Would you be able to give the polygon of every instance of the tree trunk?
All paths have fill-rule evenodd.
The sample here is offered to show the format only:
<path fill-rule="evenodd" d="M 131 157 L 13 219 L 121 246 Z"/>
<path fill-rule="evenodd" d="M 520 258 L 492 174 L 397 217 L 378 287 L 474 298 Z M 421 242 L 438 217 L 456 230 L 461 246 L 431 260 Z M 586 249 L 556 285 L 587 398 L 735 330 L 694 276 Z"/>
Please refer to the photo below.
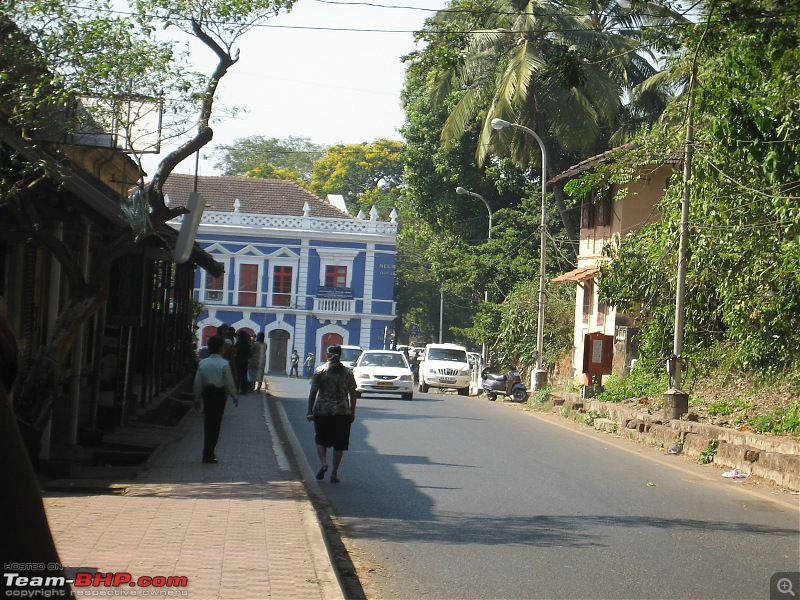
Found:
<path fill-rule="evenodd" d="M 575 225 L 570 216 L 570 214 L 566 207 L 563 187 L 559 185 L 555 185 L 553 189 L 554 195 L 561 219 L 573 248 L 573 249 L 577 257 L 579 249 L 579 234 L 576 230 Z"/>
<path fill-rule="evenodd" d="M 20 391 L 14 402 L 18 423 L 32 458 L 38 456 L 41 444 L 41 435 L 63 382 L 67 360 L 80 327 L 88 321 L 104 303 L 107 295 L 107 287 L 93 295 L 70 299 L 57 319 L 52 337 L 46 344 L 39 349 Z"/>

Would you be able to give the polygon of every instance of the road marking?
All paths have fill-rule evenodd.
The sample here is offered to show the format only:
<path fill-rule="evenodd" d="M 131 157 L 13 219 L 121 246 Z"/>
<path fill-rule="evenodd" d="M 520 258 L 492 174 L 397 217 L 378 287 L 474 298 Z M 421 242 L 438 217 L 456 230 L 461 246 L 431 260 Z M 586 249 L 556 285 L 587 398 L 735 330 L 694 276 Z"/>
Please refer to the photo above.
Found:
<path fill-rule="evenodd" d="M 264 419 L 267 427 L 270 433 L 273 451 L 276 457 L 279 470 L 284 471 L 291 471 L 289 461 L 279 441 L 278 434 L 268 415 L 268 408 L 265 394 L 261 396 Z"/>

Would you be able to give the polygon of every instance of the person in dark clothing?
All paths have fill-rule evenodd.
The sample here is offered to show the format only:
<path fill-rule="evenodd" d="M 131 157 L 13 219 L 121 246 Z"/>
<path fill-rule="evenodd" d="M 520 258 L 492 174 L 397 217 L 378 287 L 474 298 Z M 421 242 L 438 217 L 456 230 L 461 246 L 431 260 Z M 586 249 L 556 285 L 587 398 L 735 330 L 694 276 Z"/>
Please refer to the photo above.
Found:
<path fill-rule="evenodd" d="M 224 339 L 218 336 L 214 336 L 208 340 L 209 357 L 199 363 L 193 386 L 193 392 L 195 400 L 195 406 L 199 409 L 202 398 L 204 417 L 204 444 L 202 458 L 203 463 L 214 464 L 218 462 L 215 454 L 215 450 L 218 440 L 224 410 L 228 395 L 232 396 L 234 405 L 238 407 L 237 391 L 231 374 L 229 362 L 223 358 L 222 354 L 224 350 Z"/>
<path fill-rule="evenodd" d="M 24 564 L 28 568 L 20 574 L 32 579 L 39 577 L 51 582 L 36 588 L 42 597 L 73 598 L 72 590 L 65 581 L 66 577 L 49 527 L 38 480 L 17 424 L 17 420 L 12 409 L 12 390 L 19 371 L 19 350 L 14 333 L 4 316 L 0 312 L 0 451 L 4 460 L 0 490 L 0 501 L 3 507 L 3 518 L 0 522 L 0 550 L 5 562 Z M 18 596 L 33 591 L 26 585 L 18 585 L 15 581 L 5 581 L 6 596 Z"/>
<path fill-rule="evenodd" d="M 234 345 L 234 351 L 235 373 L 236 381 L 240 394 L 246 394 L 249 392 L 248 369 L 248 365 L 251 354 L 251 340 L 249 335 L 245 330 L 241 329 L 237 333 L 237 339 Z"/>
<path fill-rule="evenodd" d="M 316 480 L 322 480 L 328 468 L 327 449 L 333 446 L 333 468 L 330 478 L 331 483 L 339 483 L 338 470 L 342 460 L 344 451 L 348 450 L 351 425 L 355 419 L 356 401 L 356 385 L 352 371 L 341 363 L 341 345 L 332 345 L 327 348 L 327 362 L 316 370 L 312 378 L 308 402 L 307 419 L 314 422 L 315 432 L 315 441 L 321 466 L 316 476 Z"/>
<path fill-rule="evenodd" d="M 289 377 L 296 376 L 294 377 L 299 377 L 298 370 L 299 372 L 299 362 L 300 358 L 298 353 L 296 349 L 294 349 L 290 357 L 290 373 Z"/>

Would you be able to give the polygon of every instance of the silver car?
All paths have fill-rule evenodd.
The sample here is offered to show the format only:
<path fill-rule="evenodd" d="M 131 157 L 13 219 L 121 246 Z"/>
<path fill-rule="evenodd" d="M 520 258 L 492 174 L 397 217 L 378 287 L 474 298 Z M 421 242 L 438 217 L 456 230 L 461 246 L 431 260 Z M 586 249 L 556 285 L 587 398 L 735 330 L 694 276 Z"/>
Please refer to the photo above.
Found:
<path fill-rule="evenodd" d="M 368 350 L 363 352 L 356 363 L 353 372 L 357 387 L 357 394 L 400 394 L 403 399 L 413 400 L 413 373 L 404 353 L 399 351 L 379 350 Z"/>

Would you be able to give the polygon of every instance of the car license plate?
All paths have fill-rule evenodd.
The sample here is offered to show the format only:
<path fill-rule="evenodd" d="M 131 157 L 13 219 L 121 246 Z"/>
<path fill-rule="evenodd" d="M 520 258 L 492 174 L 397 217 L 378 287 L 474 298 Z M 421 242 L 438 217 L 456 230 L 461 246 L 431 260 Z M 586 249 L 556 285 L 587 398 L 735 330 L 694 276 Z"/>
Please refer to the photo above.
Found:
<path fill-rule="evenodd" d="M 393 382 L 389 381 L 378 381 L 377 384 L 379 386 L 393 386 Z"/>
<path fill-rule="evenodd" d="M 447 384 L 454 384 L 456 383 L 456 379 L 452 378 L 440 378 L 440 383 Z"/>

